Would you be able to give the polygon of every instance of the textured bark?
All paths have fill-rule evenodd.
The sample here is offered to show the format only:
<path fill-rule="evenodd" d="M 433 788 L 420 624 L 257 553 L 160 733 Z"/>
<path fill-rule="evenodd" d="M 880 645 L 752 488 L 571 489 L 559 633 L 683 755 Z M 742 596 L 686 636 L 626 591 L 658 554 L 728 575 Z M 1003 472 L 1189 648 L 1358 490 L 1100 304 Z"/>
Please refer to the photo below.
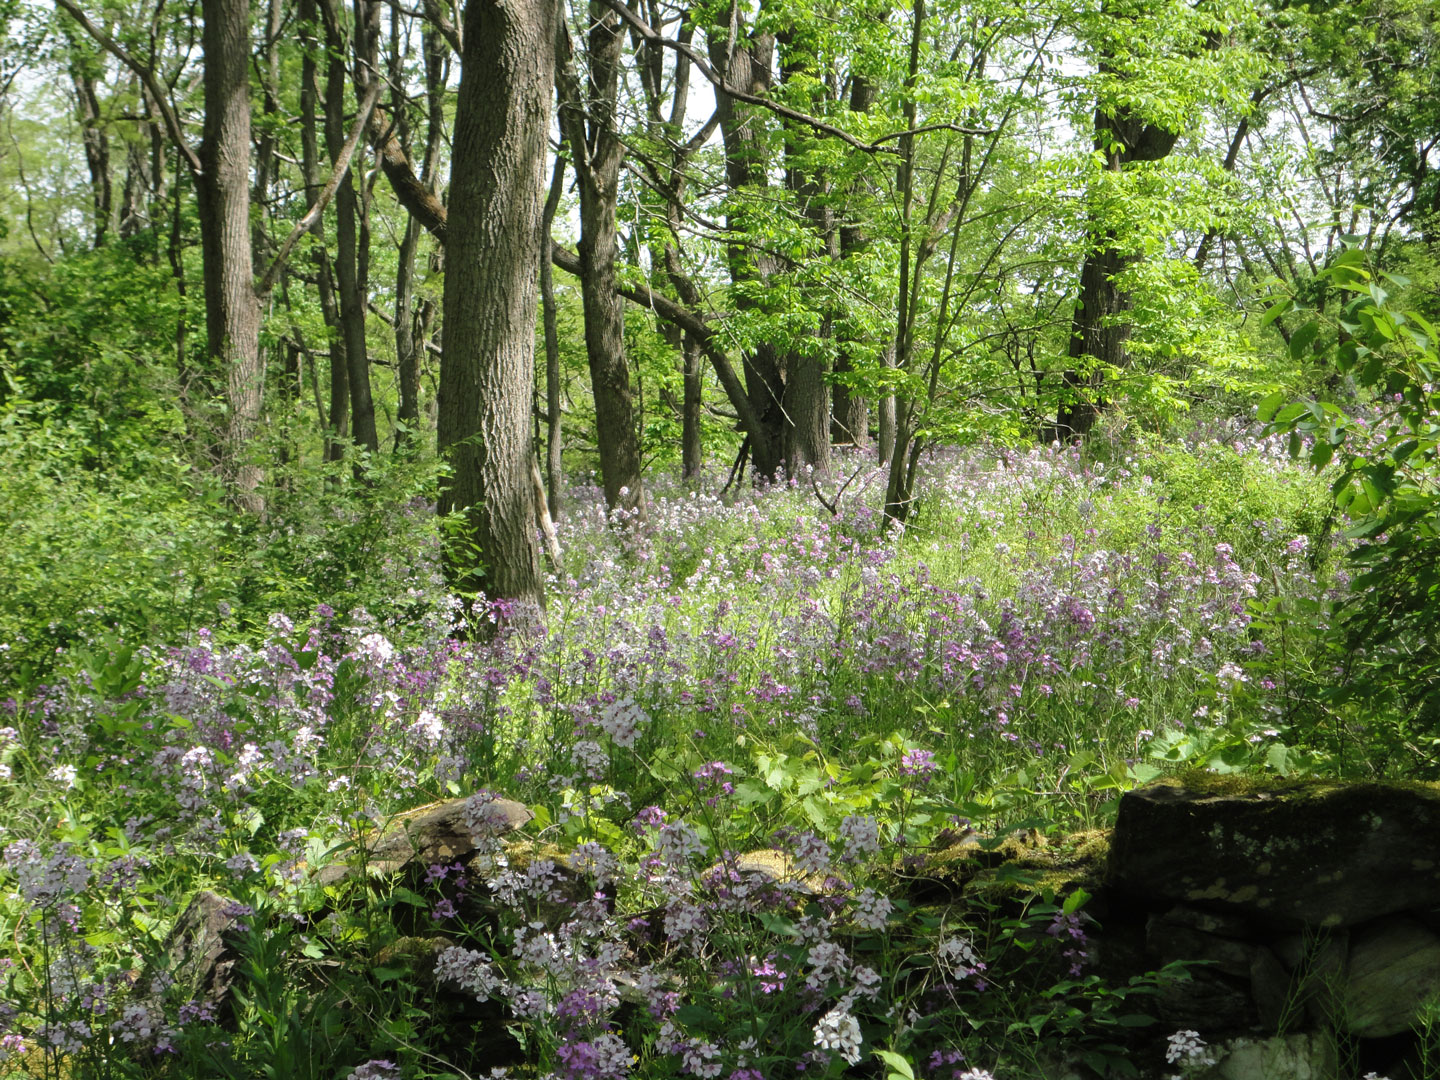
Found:
<path fill-rule="evenodd" d="M 260 53 L 261 110 L 264 118 L 256 145 L 254 190 L 253 199 L 263 209 L 253 224 L 252 244 L 257 260 L 257 273 L 261 272 L 258 255 L 264 250 L 265 236 L 264 221 L 271 188 L 278 170 L 276 128 L 275 121 L 280 108 L 278 96 L 280 75 L 279 42 L 283 14 L 281 0 L 268 0 L 265 31 Z"/>
<path fill-rule="evenodd" d="M 887 362 L 903 372 L 908 371 L 913 348 L 916 312 L 923 258 L 918 252 L 912 263 L 912 252 L 924 244 L 916 245 L 914 234 L 915 164 L 916 91 L 918 87 L 920 51 L 926 14 L 925 0 L 913 0 L 910 47 L 902 110 L 906 132 L 899 140 L 900 163 L 896 173 L 901 203 L 901 229 L 897 307 L 897 324 L 893 354 L 887 354 Z M 908 513 L 908 502 L 901 499 L 898 490 L 904 479 L 903 469 L 912 403 L 909 397 L 899 401 L 891 391 L 882 402 L 879 436 L 879 460 L 889 470 L 885 510 L 887 521 L 902 525 Z"/>
<path fill-rule="evenodd" d="M 1045 440 L 1083 438 L 1093 427 L 1104 404 L 1101 394 L 1103 366 L 1124 367 L 1130 328 L 1124 317 L 1131 307 L 1130 297 L 1114 281 L 1134 260 L 1107 246 L 1087 255 L 1082 266 L 1079 295 L 1072 320 L 1069 354 L 1072 365 L 1063 374 L 1064 397 L 1058 409 L 1055 424 Z"/>
<path fill-rule="evenodd" d="M 701 416 L 703 400 L 703 351 L 693 335 L 686 333 L 683 338 L 682 350 L 684 363 L 682 413 L 682 478 L 687 481 L 698 479 L 703 471 L 703 446 L 701 428 Z"/>
<path fill-rule="evenodd" d="M 1127 361 L 1126 344 L 1132 331 L 1126 315 L 1132 307 L 1132 299 L 1115 280 L 1138 258 L 1117 249 L 1115 232 L 1101 229 L 1091 236 L 1091 248 L 1082 263 L 1079 294 L 1073 316 L 1069 354 L 1072 363 L 1062 377 L 1063 390 L 1055 421 L 1041 435 L 1045 442 L 1085 437 L 1093 427 L 1105 403 L 1102 393 L 1104 369 L 1124 367 Z M 1179 133 L 1145 122 L 1129 112 L 1111 115 L 1097 109 L 1094 120 L 1096 150 L 1106 155 L 1106 169 L 1119 173 L 1128 163 L 1160 160 L 1170 154 Z"/>
<path fill-rule="evenodd" d="M 261 470 L 250 457 L 263 403 L 264 373 L 259 347 L 260 309 L 254 288 L 250 228 L 250 159 L 249 6 L 245 0 L 204 0 L 204 133 L 200 151 L 199 202 L 209 355 L 225 373 L 226 423 L 223 452 L 235 502 L 250 513 L 262 513 Z"/>
<path fill-rule="evenodd" d="M 337 291 L 355 443 L 372 452 L 378 451 L 378 436 L 370 384 L 366 318 L 367 309 L 360 268 L 360 203 L 352 171 L 343 178 L 336 193 L 336 248 L 333 262 Z M 348 85 L 344 59 L 347 51 L 337 0 L 322 0 L 329 60 L 325 88 L 325 142 L 332 166 L 338 159 L 345 140 L 344 111 Z M 363 55 L 368 49 L 363 26 L 357 28 L 356 50 Z"/>
<path fill-rule="evenodd" d="M 563 478 L 563 435 L 561 409 L 560 362 L 556 304 L 554 292 L 551 247 L 551 228 L 563 190 L 565 174 L 565 158 L 563 153 L 556 156 L 552 178 L 542 214 L 541 228 L 540 281 L 543 331 L 546 367 L 546 484 L 548 488 L 547 505 L 551 521 L 560 519 L 561 489 Z"/>
<path fill-rule="evenodd" d="M 559 60 L 560 121 L 575 168 L 580 198 L 580 275 L 587 355 L 591 377 L 602 482 L 608 509 L 639 517 L 644 507 L 639 438 L 625 347 L 623 301 L 616 289 L 616 267 L 619 251 L 616 217 L 619 194 L 619 175 L 625 152 L 617 128 L 616 105 L 623 32 L 618 15 L 599 4 L 592 6 L 587 48 L 587 79 L 584 89 L 575 74 L 564 42 Z"/>
<path fill-rule="evenodd" d="M 699 288 L 685 275 L 673 247 L 666 250 L 666 271 L 684 303 L 680 303 L 642 284 L 616 284 L 619 294 L 689 332 L 715 370 L 719 382 L 739 417 L 749 444 L 761 445 L 754 453 L 757 461 L 779 462 L 778 447 L 768 443 L 765 429 L 716 332 L 700 312 L 703 306 Z M 376 138 L 376 145 L 381 148 L 383 167 L 401 203 L 443 246 L 449 237 L 449 211 L 422 183 L 396 140 Z M 579 256 L 552 241 L 550 249 L 553 264 L 578 277 L 580 270 Z"/>
<path fill-rule="evenodd" d="M 763 437 L 750 440 L 754 478 L 768 481 L 778 475 L 787 438 L 784 407 L 784 373 L 779 353 L 771 343 L 762 343 L 744 356 L 745 384 L 751 407 L 760 420 Z M 761 191 L 769 184 L 767 142 L 760 109 L 743 104 L 726 91 L 716 90 L 716 100 L 725 154 L 727 181 L 732 192 Z M 773 78 L 774 35 L 755 31 L 747 34 L 741 25 L 737 9 L 732 9 L 732 22 L 728 29 L 714 29 L 708 36 L 710 61 L 723 75 L 726 86 L 753 96 L 768 94 Z M 728 245 L 727 256 L 737 310 L 753 310 L 759 306 L 756 297 L 763 282 L 774 269 L 773 260 L 764 254 L 756 256 L 747 245 L 737 242 Z M 736 237 L 744 235 L 747 223 L 743 211 L 727 213 L 727 226 Z"/>
<path fill-rule="evenodd" d="M 869 443 L 869 412 L 866 396 L 846 384 L 844 377 L 854 370 L 853 345 L 842 339 L 838 344 L 834 367 L 835 380 L 832 387 L 831 438 L 835 444 L 863 447 Z M 839 223 L 840 256 L 842 260 L 854 257 L 869 245 L 859 222 L 852 218 Z M 856 113 L 867 113 L 873 105 L 877 92 L 875 83 L 860 75 L 852 75 L 849 110 Z"/>
<path fill-rule="evenodd" d="M 322 313 L 328 330 L 329 410 L 316 409 L 325 433 L 324 457 L 326 461 L 338 460 L 349 437 L 349 396 L 346 354 L 332 267 L 326 250 L 323 222 L 317 219 L 310 229 L 316 242 L 314 258 Z M 298 12 L 302 38 L 301 121 L 302 168 L 307 194 L 307 209 L 313 208 L 322 186 L 319 158 L 319 71 L 314 57 L 319 53 L 320 43 L 310 31 L 317 17 L 316 0 L 299 0 Z"/>
<path fill-rule="evenodd" d="M 896 439 L 897 417 L 897 403 L 894 393 L 888 393 L 881 396 L 877 410 L 877 436 L 876 451 L 878 463 L 883 466 L 888 465 L 893 454 Z M 884 358 L 884 366 L 893 367 L 893 351 L 888 349 Z"/>
<path fill-rule="evenodd" d="M 418 434 L 419 410 L 419 362 L 421 347 L 416 335 L 413 307 L 413 288 L 415 255 L 421 232 L 419 225 L 413 218 L 407 220 L 398 252 L 395 291 L 394 333 L 400 397 L 395 438 L 396 447 L 415 442 Z"/>
<path fill-rule="evenodd" d="M 797 476 L 806 466 L 822 477 L 830 473 L 830 382 L 825 350 L 819 346 L 792 348 L 785 360 L 786 379 L 783 399 L 786 430 L 785 461 L 787 475 Z M 785 143 L 786 181 L 800 212 L 816 235 L 823 258 L 833 261 L 839 258 L 838 237 L 825 174 L 808 166 L 805 157 L 809 135 L 793 122 L 787 122 Z M 786 82 L 799 77 L 817 80 L 820 73 L 818 57 L 808 34 L 802 30 L 780 35 L 780 50 Z M 834 321 L 827 298 L 812 296 L 811 304 L 820 308 L 821 320 L 816 336 L 824 341 L 832 337 Z M 817 113 L 826 106 L 821 99 L 811 106 Z"/>
<path fill-rule="evenodd" d="M 440 386 L 438 444 L 452 471 L 442 492 L 440 513 L 460 512 L 464 525 L 446 546 L 446 570 L 453 587 L 517 602 L 521 609 L 532 612 L 543 600 L 535 527 L 536 505 L 530 470 L 534 451 L 530 425 L 542 169 L 546 158 L 558 12 L 553 0 L 468 0 L 464 14 L 462 68 L 453 137 L 450 222 L 444 290 L 444 339 Z"/>
<path fill-rule="evenodd" d="M 407 218 L 397 255 L 394 316 L 394 334 L 400 398 L 395 435 L 395 448 L 417 444 L 419 432 L 419 366 L 422 347 L 416 332 L 416 321 L 413 309 L 413 289 L 416 256 L 422 229 L 412 216 Z M 397 88 L 404 85 L 404 60 L 400 12 L 392 8 L 390 24 L 390 83 Z M 408 115 L 397 89 L 392 104 L 395 108 L 397 136 L 408 157 L 411 142 Z M 424 40 L 428 55 L 430 38 L 427 33 Z"/>

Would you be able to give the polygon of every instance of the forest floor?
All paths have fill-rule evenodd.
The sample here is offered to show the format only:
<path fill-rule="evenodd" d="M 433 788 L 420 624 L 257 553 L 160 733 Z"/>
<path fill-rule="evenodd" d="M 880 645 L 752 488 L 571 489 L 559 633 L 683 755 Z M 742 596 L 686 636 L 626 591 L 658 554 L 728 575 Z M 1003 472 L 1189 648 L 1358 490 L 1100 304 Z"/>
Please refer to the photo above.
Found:
<path fill-rule="evenodd" d="M 53 677 L 16 698 L 1 738 L 6 1006 L 0 1076 L 471 1077 L 501 1065 L 522 1075 L 760 1077 L 883 1069 L 896 1076 L 1035 1076 L 1037 1045 L 1087 1047 L 1142 1007 L 1086 969 L 1082 895 L 1035 894 L 992 918 L 908 901 L 885 884 L 918 853 L 963 837 L 1068 836 L 1108 825 L 1120 792 L 1177 767 L 1298 773 L 1327 764 L 1285 737 L 1292 682 L 1310 663 L 1305 639 L 1283 616 L 1340 588 L 1323 484 L 1268 442 L 1232 431 L 1100 459 L 1067 449 L 946 451 L 930 456 L 918 511 L 902 537 L 881 529 L 882 479 L 866 460 L 842 458 L 825 497 L 851 477 L 832 513 L 807 483 L 721 495 L 657 484 L 643 528 L 611 529 L 593 488 L 568 492 L 543 632 L 512 633 L 444 595 L 426 561 L 380 613 L 315 605 L 251 620 L 231 609 L 176 640 L 96 639 L 70 647 Z M 464 866 L 437 861 L 419 878 L 317 879 L 316 869 L 356 859 L 367 835 L 410 807 L 462 797 L 482 854 Z M 222 1004 L 165 968 L 163 944 L 182 911 L 204 889 L 225 897 L 235 982 Z M 498 838 L 497 799 L 529 808 L 520 848 Z M 378 960 L 418 934 L 438 950 L 427 969 Z M 763 850 L 785 871 L 748 877 L 733 860 Z"/>

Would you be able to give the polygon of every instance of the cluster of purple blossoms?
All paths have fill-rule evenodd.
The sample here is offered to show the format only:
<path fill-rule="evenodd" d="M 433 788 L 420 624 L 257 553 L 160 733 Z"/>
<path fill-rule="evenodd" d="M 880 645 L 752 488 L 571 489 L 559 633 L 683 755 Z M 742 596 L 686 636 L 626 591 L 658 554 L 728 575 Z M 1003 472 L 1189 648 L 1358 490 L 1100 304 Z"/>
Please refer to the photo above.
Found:
<path fill-rule="evenodd" d="M 912 776 L 922 783 L 928 782 L 940 768 L 932 751 L 921 749 L 913 749 L 907 751 L 902 755 L 899 766 L 899 772 L 903 775 Z"/>
<path fill-rule="evenodd" d="M 734 783 L 728 778 L 734 775 L 734 770 L 721 761 L 713 761 L 696 769 L 692 775 L 696 783 L 696 791 L 706 797 L 707 804 L 712 807 L 718 804 L 720 798 L 734 794 Z"/>

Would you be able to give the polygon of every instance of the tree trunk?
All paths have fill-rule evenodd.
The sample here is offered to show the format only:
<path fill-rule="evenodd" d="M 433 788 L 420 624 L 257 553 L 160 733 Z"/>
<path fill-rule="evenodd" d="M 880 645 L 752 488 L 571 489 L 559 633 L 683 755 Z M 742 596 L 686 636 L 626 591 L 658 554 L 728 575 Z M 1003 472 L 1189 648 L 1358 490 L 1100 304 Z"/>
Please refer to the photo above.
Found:
<path fill-rule="evenodd" d="M 618 16 L 602 4 L 592 4 L 588 42 L 588 92 L 582 92 L 568 55 L 560 57 L 560 121 L 574 162 L 580 197 L 580 238 L 578 247 L 586 345 L 596 416 L 596 430 L 604 492 L 609 510 L 643 514 L 641 454 L 624 339 L 624 301 L 615 289 L 618 240 L 616 217 L 619 193 L 619 175 L 625 152 L 616 127 L 618 79 L 623 33 Z"/>
<path fill-rule="evenodd" d="M 112 182 L 110 164 L 109 141 L 101 122 L 99 101 L 96 91 L 96 79 L 92 69 L 98 59 L 87 55 L 79 55 L 77 44 L 72 40 L 71 47 L 75 53 L 70 64 L 70 73 L 77 100 L 82 139 L 92 191 L 93 243 L 98 248 L 103 244 L 112 222 Z"/>
<path fill-rule="evenodd" d="M 138 126 L 143 139 L 137 138 L 126 146 L 125 179 L 122 188 L 121 202 L 115 212 L 119 235 L 123 238 L 132 237 L 149 224 L 149 207 L 154 195 L 156 180 L 151 171 L 150 132 L 154 125 L 142 119 Z M 135 79 L 132 91 L 144 107 L 147 103 L 143 89 Z"/>
<path fill-rule="evenodd" d="M 1084 438 L 1092 429 L 1104 404 L 1101 389 L 1104 369 L 1124 367 L 1130 327 L 1123 317 L 1131 308 L 1130 297 L 1115 283 L 1115 277 L 1134 261 L 1108 246 L 1086 255 L 1081 271 L 1080 292 L 1073 315 L 1069 351 L 1071 366 L 1063 374 L 1064 392 L 1053 427 L 1044 441 Z"/>
<path fill-rule="evenodd" d="M 340 320 L 346 363 L 346 372 L 355 442 L 373 453 L 379 449 L 370 381 L 366 327 L 367 307 L 359 270 L 359 201 L 355 184 L 357 170 L 351 169 L 341 181 L 335 197 L 336 215 L 336 249 L 333 263 L 338 294 Z M 346 43 L 340 20 L 340 9 L 336 0 L 322 0 L 329 58 L 325 90 L 325 139 L 332 166 L 337 159 L 346 138 L 344 115 L 347 85 L 345 61 Z M 364 48 L 357 28 L 356 53 Z"/>
<path fill-rule="evenodd" d="M 794 477 L 807 467 L 822 478 L 830 473 L 830 432 L 831 390 L 825 349 L 807 343 L 789 351 L 785 363 L 784 409 L 787 433 L 785 452 L 787 474 Z M 786 183 L 799 212 L 818 238 L 823 258 L 833 262 L 839 258 L 838 237 L 825 174 L 805 160 L 811 138 L 793 122 L 785 126 Z M 788 82 L 808 79 L 819 87 L 820 63 L 810 34 L 803 29 L 785 32 L 779 38 L 783 78 Z M 820 309 L 821 321 L 815 337 L 825 342 L 832 336 L 834 323 L 832 304 L 822 293 L 810 297 L 807 306 Z M 817 90 L 807 112 L 824 113 L 827 103 L 825 93 Z"/>
<path fill-rule="evenodd" d="M 1069 355 L 1072 362 L 1062 377 L 1063 390 L 1055 421 L 1042 432 L 1043 442 L 1085 437 L 1093 427 L 1105 402 L 1101 391 L 1105 368 L 1122 368 L 1127 362 L 1126 345 L 1131 329 L 1126 316 L 1132 305 L 1131 298 L 1114 279 L 1139 258 L 1118 249 L 1115 231 L 1101 227 L 1092 229 L 1090 245 L 1081 268 L 1079 295 L 1073 315 Z M 1118 174 L 1127 163 L 1160 160 L 1170 154 L 1179 134 L 1143 120 L 1127 110 L 1111 115 L 1097 108 L 1094 118 L 1096 150 L 1105 155 L 1106 170 Z"/>
<path fill-rule="evenodd" d="M 251 458 L 263 401 L 264 373 L 259 347 L 260 310 L 254 287 L 250 230 L 250 41 L 249 4 L 244 0 L 203 0 L 204 101 L 205 115 L 200 161 L 199 203 L 209 355 L 225 374 L 226 419 L 224 454 L 233 497 L 241 508 L 257 515 L 264 512 L 260 469 Z"/>
<path fill-rule="evenodd" d="M 332 267 L 326 250 L 323 220 L 317 219 L 310 231 L 316 242 L 314 256 L 322 314 L 328 330 L 329 390 L 328 416 L 316 407 L 324 429 L 324 461 L 339 460 L 349 436 L 349 395 L 346 354 Z M 319 157 L 319 71 L 314 57 L 320 53 L 321 45 L 311 31 L 317 15 L 316 0 L 299 0 L 298 11 L 302 40 L 301 119 L 302 168 L 307 194 L 307 210 L 315 205 L 322 184 Z"/>
<path fill-rule="evenodd" d="M 848 385 L 845 377 L 855 370 L 853 360 L 853 344 L 842 339 L 838 344 L 834 367 L 835 380 L 832 388 L 831 423 L 831 438 L 835 444 L 863 447 L 869 442 L 869 420 L 867 400 L 860 391 Z M 862 252 L 869 243 L 857 218 L 847 214 L 847 220 L 839 226 L 840 260 L 849 259 Z M 873 105 L 877 91 L 875 82 L 857 74 L 852 76 L 849 110 L 855 113 L 867 113 Z M 859 191 L 852 191 L 852 198 Z"/>
<path fill-rule="evenodd" d="M 690 333 L 685 333 L 682 346 L 684 363 L 682 412 L 682 479 L 689 482 L 700 478 L 703 468 L 703 446 L 701 428 L 701 418 L 703 399 L 703 349 Z"/>
<path fill-rule="evenodd" d="M 438 435 L 439 450 L 450 462 L 451 474 L 442 491 L 440 513 L 459 512 L 464 522 L 446 546 L 446 570 L 453 588 L 515 602 L 531 613 L 543 602 L 534 493 L 530 472 L 533 448 L 529 418 L 533 372 L 541 178 L 546 157 L 558 11 L 553 0 L 515 0 L 503 5 L 487 0 L 468 0 L 464 17 L 464 50 L 454 126 Z"/>
<path fill-rule="evenodd" d="M 743 357 L 746 390 L 752 407 L 763 426 L 764 438 L 751 440 L 753 475 L 758 480 L 773 480 L 780 472 L 787 435 L 783 404 L 785 375 L 778 350 L 771 343 L 762 343 Z M 718 88 L 715 95 L 725 153 L 727 181 L 732 194 L 768 188 L 766 133 L 758 110 L 744 105 Z M 757 31 L 745 35 L 737 14 L 727 30 L 715 29 L 708 35 L 710 60 L 722 74 L 726 85 L 756 96 L 771 89 L 774 35 Z M 753 310 L 759 306 L 755 298 L 756 286 L 774 271 L 773 258 L 754 254 L 748 245 L 736 241 L 728 246 L 727 257 L 738 310 Z M 745 235 L 747 223 L 742 209 L 727 214 L 727 227 L 737 236 Z"/>
<path fill-rule="evenodd" d="M 556 155 L 551 183 L 543 209 L 541 224 L 540 282 L 546 370 L 546 402 L 547 420 L 546 443 L 546 478 L 548 511 L 552 522 L 560 519 L 561 489 L 563 478 L 563 432 L 561 416 L 560 362 L 556 304 L 554 292 L 551 250 L 551 229 L 563 190 L 565 171 L 564 149 Z"/>
<path fill-rule="evenodd" d="M 923 259 L 917 255 L 912 264 L 912 251 L 916 248 L 913 217 L 915 185 L 915 138 L 913 134 L 917 115 L 916 88 L 918 84 L 920 52 L 926 13 L 925 0 L 914 0 L 908 67 L 902 111 L 906 133 L 898 141 L 900 160 L 896 174 L 901 202 L 901 237 L 899 249 L 899 282 L 897 302 L 897 326 L 893 354 L 887 354 L 887 360 L 903 372 L 908 372 L 913 348 L 917 301 Z M 880 462 L 889 466 L 885 512 L 887 521 L 903 525 L 910 506 L 899 490 L 904 478 L 904 465 L 912 406 L 909 395 L 899 402 L 891 391 L 882 402 L 879 437 Z"/>
<path fill-rule="evenodd" d="M 413 307 L 413 287 L 416 254 L 421 234 L 420 224 L 408 215 L 397 255 L 394 316 L 394 334 L 400 398 L 395 433 L 395 450 L 418 444 L 419 414 L 419 363 L 421 347 L 416 334 Z M 397 139 L 408 156 L 412 150 L 407 108 L 401 96 L 405 76 L 400 13 L 392 8 L 390 23 L 390 78 L 393 93 L 392 110 L 396 118 Z"/>
<path fill-rule="evenodd" d="M 886 393 L 879 400 L 877 413 L 877 441 L 876 448 L 878 465 L 885 466 L 890 463 L 895 446 L 897 422 L 897 403 L 894 393 Z M 893 346 L 887 349 L 883 362 L 885 367 L 893 367 Z"/>

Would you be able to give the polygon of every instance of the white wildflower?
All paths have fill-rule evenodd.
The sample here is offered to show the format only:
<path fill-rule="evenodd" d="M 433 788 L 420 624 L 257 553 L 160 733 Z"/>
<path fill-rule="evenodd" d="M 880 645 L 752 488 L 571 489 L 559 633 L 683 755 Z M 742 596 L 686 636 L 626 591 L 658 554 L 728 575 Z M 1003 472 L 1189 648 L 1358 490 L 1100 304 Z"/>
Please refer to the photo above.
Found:
<path fill-rule="evenodd" d="M 837 1008 L 827 1013 L 814 1027 L 814 1044 L 821 1049 L 837 1053 L 850 1065 L 860 1062 L 862 1038 L 858 1021 L 849 1013 Z"/>

